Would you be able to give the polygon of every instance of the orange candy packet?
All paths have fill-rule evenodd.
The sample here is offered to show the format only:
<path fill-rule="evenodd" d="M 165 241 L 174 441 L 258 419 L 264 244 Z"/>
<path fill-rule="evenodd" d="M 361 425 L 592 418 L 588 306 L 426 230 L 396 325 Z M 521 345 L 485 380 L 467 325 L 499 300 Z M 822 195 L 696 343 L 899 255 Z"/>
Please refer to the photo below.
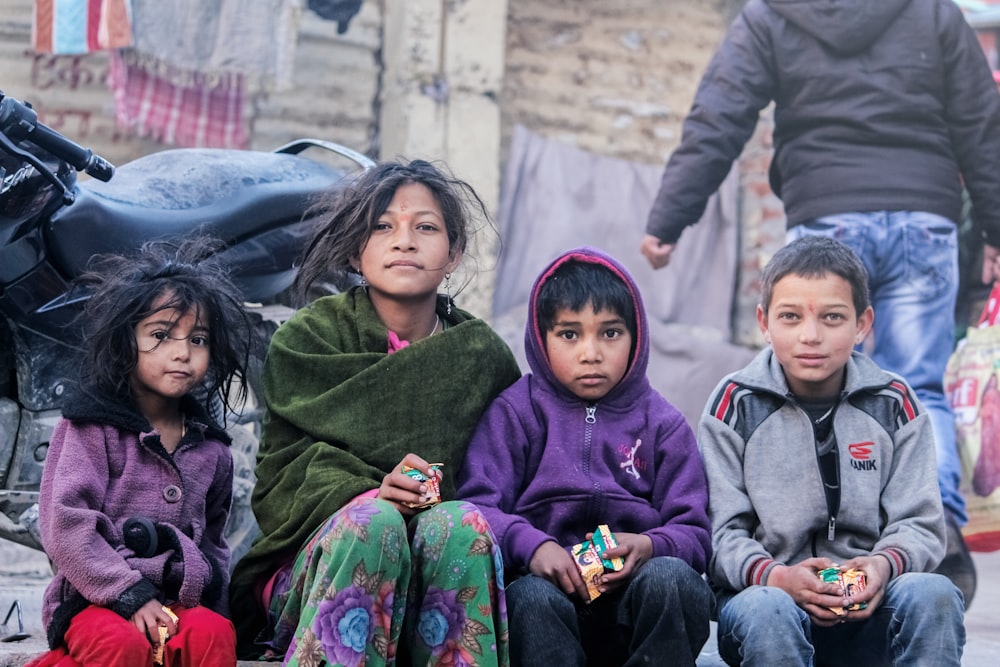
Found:
<path fill-rule="evenodd" d="M 427 487 L 428 500 L 421 503 L 402 503 L 410 507 L 416 509 L 425 509 L 441 502 L 441 498 L 440 483 L 442 474 L 440 471 L 444 464 L 442 463 L 429 463 L 432 474 L 430 477 L 418 469 L 408 465 L 403 465 L 401 469 L 403 473 L 412 478 L 425 484 Z"/>

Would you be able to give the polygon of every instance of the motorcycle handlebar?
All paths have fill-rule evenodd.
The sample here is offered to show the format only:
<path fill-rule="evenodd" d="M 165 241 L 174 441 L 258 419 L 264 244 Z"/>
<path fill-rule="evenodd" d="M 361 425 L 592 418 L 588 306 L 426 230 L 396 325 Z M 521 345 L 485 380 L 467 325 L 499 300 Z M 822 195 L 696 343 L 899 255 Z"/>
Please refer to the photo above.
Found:
<path fill-rule="evenodd" d="M 112 178 L 115 168 L 109 161 L 72 141 L 37 120 L 37 115 L 29 105 L 7 96 L 0 91 L 0 131 L 15 141 L 28 140 L 59 158 L 64 160 L 78 171 L 82 171 L 101 181 L 108 181 Z"/>

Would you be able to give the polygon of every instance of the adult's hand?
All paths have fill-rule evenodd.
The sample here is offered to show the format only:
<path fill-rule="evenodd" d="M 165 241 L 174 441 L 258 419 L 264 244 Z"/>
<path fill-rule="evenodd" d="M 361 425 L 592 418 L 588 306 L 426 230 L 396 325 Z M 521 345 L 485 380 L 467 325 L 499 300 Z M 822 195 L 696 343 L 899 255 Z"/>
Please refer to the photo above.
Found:
<path fill-rule="evenodd" d="M 984 247 L 984 252 L 982 276 L 982 282 L 988 285 L 1000 280 L 1000 248 L 987 244 Z"/>
<path fill-rule="evenodd" d="M 655 269 L 661 269 L 669 264 L 671 254 L 676 244 L 668 244 L 663 242 L 658 238 L 652 235 L 646 234 L 643 239 L 640 248 L 641 253 L 646 257 L 650 264 Z"/>

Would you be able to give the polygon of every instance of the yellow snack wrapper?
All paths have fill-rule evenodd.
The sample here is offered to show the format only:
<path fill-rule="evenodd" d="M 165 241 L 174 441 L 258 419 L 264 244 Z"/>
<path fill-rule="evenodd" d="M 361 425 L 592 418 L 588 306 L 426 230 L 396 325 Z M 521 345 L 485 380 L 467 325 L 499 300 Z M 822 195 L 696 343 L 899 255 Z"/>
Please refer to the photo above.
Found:
<path fill-rule="evenodd" d="M 867 580 L 863 571 L 853 568 L 842 570 L 838 567 L 831 567 L 820 571 L 818 575 L 825 583 L 839 583 L 846 597 L 865 590 Z M 862 602 L 853 604 L 846 608 L 840 607 L 830 607 L 830 610 L 839 616 L 843 616 L 849 611 L 858 611 L 867 608 L 867 603 Z"/>
<path fill-rule="evenodd" d="M 423 483 L 427 486 L 428 500 L 421 503 L 402 503 L 410 507 L 416 509 L 425 509 L 441 502 L 440 482 L 441 478 L 441 468 L 443 468 L 444 463 L 429 463 L 432 474 L 430 477 L 418 469 L 408 465 L 403 465 L 401 469 L 404 474 L 418 481 Z"/>
<path fill-rule="evenodd" d="M 603 556 L 605 551 L 619 545 L 617 541 L 607 525 L 601 524 L 593 533 L 592 538 L 572 547 L 571 552 L 588 590 L 590 602 L 600 596 L 599 588 L 601 576 L 607 571 L 620 571 L 624 566 L 624 560 L 619 557 L 608 559 Z"/>
<path fill-rule="evenodd" d="M 160 625 L 158 629 L 159 631 L 159 643 L 154 647 L 153 656 L 154 665 L 163 665 L 164 646 L 169 637 L 168 628 L 164 625 Z M 171 619 L 175 624 L 179 618 L 168 607 L 162 605 L 162 609 Z"/>
<path fill-rule="evenodd" d="M 572 547 L 572 555 L 580 571 L 589 594 L 589 600 L 592 601 L 600 596 L 599 581 L 605 570 L 602 559 L 591 541 L 585 541 Z"/>

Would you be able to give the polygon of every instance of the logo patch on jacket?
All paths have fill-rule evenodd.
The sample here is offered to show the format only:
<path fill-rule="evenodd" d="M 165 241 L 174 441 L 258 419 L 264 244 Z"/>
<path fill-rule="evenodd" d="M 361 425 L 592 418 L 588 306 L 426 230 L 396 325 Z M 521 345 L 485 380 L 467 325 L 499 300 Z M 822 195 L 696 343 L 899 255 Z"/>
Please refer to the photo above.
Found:
<path fill-rule="evenodd" d="M 857 470 L 877 470 L 876 460 L 872 456 L 872 450 L 876 444 L 872 441 L 864 441 L 866 442 L 853 443 L 848 445 L 848 450 L 851 456 L 850 463 L 852 467 Z"/>
<path fill-rule="evenodd" d="M 641 479 L 640 471 L 645 469 L 646 465 L 644 460 L 636 458 L 637 451 L 641 445 L 641 439 L 637 439 L 634 446 L 630 447 L 623 445 L 619 445 L 618 449 L 625 459 L 624 461 L 620 463 L 620 468 L 637 479 Z"/>

